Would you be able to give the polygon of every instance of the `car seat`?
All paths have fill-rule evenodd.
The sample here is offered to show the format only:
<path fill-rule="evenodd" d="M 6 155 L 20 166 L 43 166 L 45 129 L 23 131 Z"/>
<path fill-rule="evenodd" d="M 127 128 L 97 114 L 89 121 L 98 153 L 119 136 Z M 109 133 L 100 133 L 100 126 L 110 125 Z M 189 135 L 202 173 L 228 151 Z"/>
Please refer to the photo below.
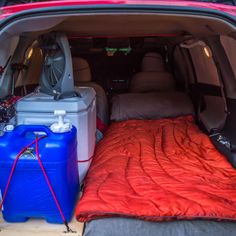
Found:
<path fill-rule="evenodd" d="M 74 57 L 72 60 L 73 64 L 73 66 L 74 82 L 76 87 L 81 87 L 85 86 L 87 87 L 91 87 L 95 90 L 96 94 L 96 104 L 97 116 L 103 123 L 107 125 L 108 123 L 108 108 L 107 97 L 105 92 L 103 88 L 98 84 L 92 81 L 92 79 L 90 67 L 88 63 L 85 59 L 78 57 Z"/>
<path fill-rule="evenodd" d="M 144 59 L 143 57 L 141 68 L 141 72 L 135 74 L 131 80 L 130 88 L 130 92 L 134 93 L 160 91 L 165 91 L 174 90 L 175 88 L 175 82 L 173 76 L 169 72 L 165 70 L 165 65 L 162 56 L 159 54 L 154 52 L 150 52 L 150 53 L 145 54 Z"/>

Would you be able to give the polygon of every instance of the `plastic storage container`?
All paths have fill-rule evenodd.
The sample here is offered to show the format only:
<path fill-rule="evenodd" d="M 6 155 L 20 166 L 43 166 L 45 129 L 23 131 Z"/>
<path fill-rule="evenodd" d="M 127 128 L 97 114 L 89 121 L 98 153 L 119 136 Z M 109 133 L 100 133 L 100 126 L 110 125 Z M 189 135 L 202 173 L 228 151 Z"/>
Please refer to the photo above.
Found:
<path fill-rule="evenodd" d="M 28 124 L 45 125 L 50 126 L 52 123 L 57 122 L 57 118 L 54 114 L 55 110 L 66 110 L 65 122 L 70 122 L 76 127 L 77 131 L 77 154 L 78 160 L 87 160 L 93 155 L 96 141 L 96 109 L 95 92 L 92 88 L 82 87 L 77 90 L 80 93 L 81 97 L 76 97 L 55 101 L 52 96 L 47 95 L 42 93 L 32 93 L 19 100 L 16 105 L 16 120 L 17 124 Z M 87 172 L 91 161 L 89 162 L 85 162 L 79 163 L 79 173 L 80 181 L 82 181 Z"/>
<path fill-rule="evenodd" d="M 77 167 L 76 134 L 76 130 L 74 126 L 70 132 L 56 134 L 51 132 L 49 128 L 45 126 L 32 126 L 20 125 L 10 132 L 6 132 L 0 139 L 0 188 L 3 195 L 12 167 L 14 161 L 17 155 L 22 149 L 35 140 L 35 132 L 41 136 L 46 134 L 48 136 L 38 141 L 40 159 L 41 159 L 49 180 L 61 207 L 63 213 L 67 221 L 71 219 L 76 201 L 79 188 L 79 180 Z M 3 216 L 6 221 L 11 222 L 23 222 L 30 218 L 44 218 L 51 223 L 63 223 L 62 219 L 45 179 L 35 153 L 35 145 L 33 145 L 19 159 L 10 184 L 3 206 Z"/>

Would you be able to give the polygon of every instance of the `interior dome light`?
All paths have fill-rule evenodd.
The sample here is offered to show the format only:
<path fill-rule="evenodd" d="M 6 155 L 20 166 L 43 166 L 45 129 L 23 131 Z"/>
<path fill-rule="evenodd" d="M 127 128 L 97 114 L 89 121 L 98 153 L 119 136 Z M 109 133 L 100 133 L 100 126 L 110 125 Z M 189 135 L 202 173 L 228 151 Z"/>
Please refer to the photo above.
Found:
<path fill-rule="evenodd" d="M 212 57 L 212 53 L 210 48 L 208 46 L 204 46 L 203 49 L 204 53 L 206 57 L 211 58 Z"/>
<path fill-rule="evenodd" d="M 31 48 L 27 50 L 26 54 L 26 58 L 28 61 L 31 57 L 33 53 L 33 48 Z"/>

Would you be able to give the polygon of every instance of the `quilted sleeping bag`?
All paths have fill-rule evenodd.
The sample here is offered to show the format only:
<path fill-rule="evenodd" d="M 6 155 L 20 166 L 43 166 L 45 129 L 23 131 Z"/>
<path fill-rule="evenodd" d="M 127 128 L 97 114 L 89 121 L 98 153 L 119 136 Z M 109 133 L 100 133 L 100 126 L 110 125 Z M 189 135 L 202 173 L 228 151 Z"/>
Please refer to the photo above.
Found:
<path fill-rule="evenodd" d="M 82 197 L 77 206 L 76 213 L 77 221 L 89 221 L 96 218 L 113 216 L 132 217 L 146 220 L 157 221 L 176 219 L 219 219 L 236 220 L 236 171 L 222 154 L 218 152 L 206 135 L 202 133 L 194 123 L 192 116 L 183 116 L 178 118 L 154 120 L 131 120 L 113 123 L 108 130 L 103 140 L 99 143 L 90 169 L 87 176 Z"/>

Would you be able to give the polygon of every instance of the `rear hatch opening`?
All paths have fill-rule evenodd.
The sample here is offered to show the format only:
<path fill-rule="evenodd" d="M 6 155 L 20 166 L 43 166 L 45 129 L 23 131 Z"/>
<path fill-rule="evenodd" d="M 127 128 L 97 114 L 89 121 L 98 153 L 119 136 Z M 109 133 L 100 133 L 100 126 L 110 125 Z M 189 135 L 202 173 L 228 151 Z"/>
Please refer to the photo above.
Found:
<path fill-rule="evenodd" d="M 203 133 L 209 136 L 218 150 L 226 156 L 231 164 L 236 167 L 235 149 L 236 145 L 235 127 L 236 109 L 236 67 L 235 63 L 236 45 L 235 22 L 231 19 L 204 10 L 195 12 L 188 8 L 184 11 L 165 8 L 162 12 L 148 9 L 135 8 L 129 7 L 125 11 L 105 9 L 99 12 L 85 9 L 79 13 L 75 11 L 44 13 L 38 16 L 30 15 L 13 20 L 3 25 L 0 32 L 0 64 L 2 68 L 0 78 L 0 92 L 1 96 L 0 105 L 0 135 L 4 135 L 4 129 L 9 123 L 15 125 L 15 108 L 18 102 L 38 90 L 42 71 L 45 61 L 44 55 L 40 40 L 43 36 L 55 32 L 66 34 L 70 46 L 71 60 L 73 68 L 73 78 L 76 89 L 87 87 L 92 88 L 96 93 L 96 118 L 92 110 L 92 99 L 88 94 L 82 106 L 89 111 L 84 119 L 83 124 L 87 132 L 85 136 L 81 135 L 80 140 L 88 150 L 81 160 L 92 162 L 94 148 L 92 138 L 95 129 L 97 144 L 106 135 L 106 131 L 112 123 L 132 119 L 150 119 L 171 118 L 183 115 L 192 115 L 196 123 Z M 41 234 L 50 233 L 57 235 L 61 226 L 44 226 L 45 222 L 31 221 L 22 226 L 0 222 L 0 228 L 5 235 L 9 235 L 15 231 L 26 234 L 37 233 L 39 225 Z M 82 234 L 83 229 L 82 224 L 73 221 L 72 227 Z M 33 118 L 24 114 L 24 122 L 29 124 Z M 10 101 L 10 106 L 5 104 Z M 81 114 L 85 111 L 81 109 Z"/>

